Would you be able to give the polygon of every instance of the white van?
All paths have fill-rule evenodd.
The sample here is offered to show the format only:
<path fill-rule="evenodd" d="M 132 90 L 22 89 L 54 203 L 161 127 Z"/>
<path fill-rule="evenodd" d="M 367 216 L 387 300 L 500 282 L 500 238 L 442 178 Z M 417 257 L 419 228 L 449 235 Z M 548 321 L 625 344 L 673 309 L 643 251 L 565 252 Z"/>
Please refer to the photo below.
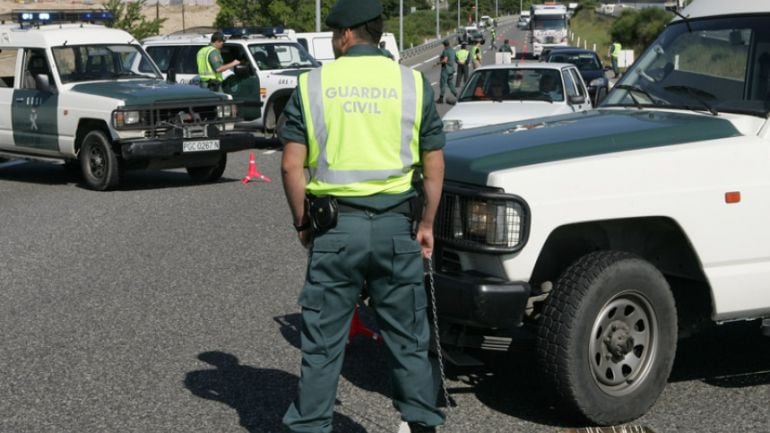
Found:
<path fill-rule="evenodd" d="M 324 63 L 335 60 L 332 43 L 332 31 L 325 32 L 313 32 L 295 33 L 296 39 L 317 61 Z M 393 55 L 396 62 L 400 62 L 400 55 L 397 42 L 393 33 L 383 33 L 381 40 L 385 42 L 385 48 Z"/>

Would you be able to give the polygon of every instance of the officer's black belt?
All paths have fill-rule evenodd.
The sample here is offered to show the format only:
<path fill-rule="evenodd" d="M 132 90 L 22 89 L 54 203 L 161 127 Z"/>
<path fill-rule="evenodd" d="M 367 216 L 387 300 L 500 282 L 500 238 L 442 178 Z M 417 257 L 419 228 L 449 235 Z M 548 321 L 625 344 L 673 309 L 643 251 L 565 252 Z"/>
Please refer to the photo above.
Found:
<path fill-rule="evenodd" d="M 342 213 L 359 213 L 363 214 L 365 213 L 372 214 L 395 213 L 400 213 L 409 216 L 410 214 L 410 205 L 408 200 L 391 207 L 383 209 L 374 209 L 366 207 L 353 205 L 346 203 L 338 202 L 338 210 Z"/>

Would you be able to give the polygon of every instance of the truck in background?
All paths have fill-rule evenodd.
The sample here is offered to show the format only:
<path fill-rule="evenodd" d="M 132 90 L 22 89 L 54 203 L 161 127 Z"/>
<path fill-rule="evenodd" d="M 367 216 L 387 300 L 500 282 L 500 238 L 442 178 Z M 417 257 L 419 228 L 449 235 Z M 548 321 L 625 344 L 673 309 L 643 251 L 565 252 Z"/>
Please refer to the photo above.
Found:
<path fill-rule="evenodd" d="M 546 48 L 557 46 L 568 46 L 568 21 L 567 7 L 560 4 L 537 4 L 531 6 L 530 12 L 531 18 L 530 24 L 531 34 L 531 45 L 535 56 L 539 57 Z"/>

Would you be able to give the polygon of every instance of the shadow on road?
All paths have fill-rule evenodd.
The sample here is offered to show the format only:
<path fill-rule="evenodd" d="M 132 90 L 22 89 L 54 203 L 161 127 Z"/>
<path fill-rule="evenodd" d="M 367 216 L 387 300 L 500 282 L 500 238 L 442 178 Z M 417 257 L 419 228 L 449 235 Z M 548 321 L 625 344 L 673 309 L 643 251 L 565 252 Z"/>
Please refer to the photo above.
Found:
<path fill-rule="evenodd" d="M 83 181 L 78 166 L 18 160 L 0 164 L 0 180 L 20 182 L 43 185 L 61 185 L 72 184 L 82 189 L 88 189 Z M 195 183 L 184 170 L 172 170 L 129 171 L 122 175 L 118 191 L 128 191 L 201 186 L 205 184 Z M 215 183 L 228 183 L 241 181 L 239 179 L 223 177 Z"/>
<path fill-rule="evenodd" d="M 707 329 L 690 338 L 679 341 L 675 364 L 669 382 L 697 380 L 715 386 L 733 388 L 754 386 L 770 384 L 770 338 L 762 336 L 758 320 L 725 324 Z"/>
<path fill-rule="evenodd" d="M 240 424 L 251 433 L 281 432 L 288 431 L 281 422 L 283 416 L 296 394 L 298 377 L 280 370 L 270 369 L 262 369 L 239 364 L 238 358 L 230 354 L 216 351 L 200 353 L 197 358 L 216 368 L 193 371 L 186 374 L 184 381 L 185 387 L 196 396 L 226 404 L 236 410 L 240 418 Z M 365 429 L 345 416 L 335 413 L 333 425 L 334 431 L 357 433 L 365 433 Z"/>

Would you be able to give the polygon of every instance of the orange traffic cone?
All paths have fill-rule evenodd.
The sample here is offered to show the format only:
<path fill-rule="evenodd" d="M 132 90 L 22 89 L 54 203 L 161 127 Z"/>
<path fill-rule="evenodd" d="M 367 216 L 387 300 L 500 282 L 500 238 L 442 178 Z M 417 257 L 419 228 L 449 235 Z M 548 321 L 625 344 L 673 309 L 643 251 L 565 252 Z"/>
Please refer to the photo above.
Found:
<path fill-rule="evenodd" d="M 355 336 L 361 335 L 368 338 L 371 338 L 376 341 L 381 342 L 382 338 L 380 334 L 375 332 L 370 329 L 361 321 L 358 310 L 360 308 L 356 305 L 351 323 L 351 327 L 349 332 L 348 341 L 349 344 Z"/>
<path fill-rule="evenodd" d="M 258 170 L 256 166 L 255 157 L 253 152 L 251 152 L 250 156 L 248 173 L 247 176 L 242 179 L 242 184 L 248 184 L 251 180 L 255 180 L 259 179 L 267 182 L 271 182 L 270 178 L 264 175 Z"/>

